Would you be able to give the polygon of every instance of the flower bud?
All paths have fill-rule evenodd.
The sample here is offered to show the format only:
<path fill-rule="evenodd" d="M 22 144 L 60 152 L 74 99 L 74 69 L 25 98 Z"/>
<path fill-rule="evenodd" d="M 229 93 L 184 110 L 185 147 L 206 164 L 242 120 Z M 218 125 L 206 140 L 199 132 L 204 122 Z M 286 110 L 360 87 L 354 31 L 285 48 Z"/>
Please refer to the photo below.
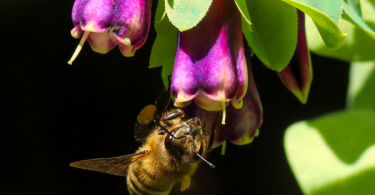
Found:
<path fill-rule="evenodd" d="M 288 66 L 278 73 L 278 75 L 281 80 L 286 87 L 304 104 L 307 102 L 309 92 L 312 80 L 312 69 L 309 52 L 307 46 L 304 20 L 304 13 L 298 10 L 298 33 L 297 44 L 295 52 L 293 57 Z"/>

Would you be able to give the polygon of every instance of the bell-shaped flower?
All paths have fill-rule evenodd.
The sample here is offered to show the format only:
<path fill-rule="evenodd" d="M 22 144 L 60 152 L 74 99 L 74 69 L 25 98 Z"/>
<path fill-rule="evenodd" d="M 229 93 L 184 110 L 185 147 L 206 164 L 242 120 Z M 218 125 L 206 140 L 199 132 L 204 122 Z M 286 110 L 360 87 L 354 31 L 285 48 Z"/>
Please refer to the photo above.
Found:
<path fill-rule="evenodd" d="M 246 92 L 248 83 L 248 75 L 244 49 L 241 21 L 241 15 L 233 0 L 214 0 L 206 15 L 200 23 L 192 29 L 179 33 L 178 45 L 172 77 L 171 84 L 171 89 L 176 98 L 175 101 L 175 106 L 180 107 L 184 107 L 194 100 L 197 105 L 206 110 L 213 111 L 223 110 L 223 124 L 225 120 L 225 109 L 229 102 L 237 109 L 242 107 L 242 100 Z"/>
<path fill-rule="evenodd" d="M 76 0 L 73 7 L 72 16 L 74 27 L 71 31 L 71 35 L 75 38 L 82 38 L 76 50 L 71 59 L 68 63 L 71 64 L 79 53 L 86 39 L 87 39 L 91 47 L 96 52 L 105 54 L 118 44 L 122 54 L 127 57 L 133 56 L 136 50 L 140 48 L 143 45 L 147 38 L 151 21 L 151 12 L 152 0 Z"/>
<path fill-rule="evenodd" d="M 213 134 L 212 130 L 216 131 L 215 132 L 215 138 L 213 143 L 213 147 L 217 147 L 227 140 L 231 141 L 233 143 L 238 145 L 242 145 L 247 144 L 253 141 L 254 137 L 259 134 L 259 129 L 262 123 L 263 119 L 263 113 L 260 99 L 253 77 L 250 64 L 248 66 L 249 83 L 247 92 L 243 99 L 243 105 L 241 109 L 237 109 L 230 105 L 227 108 L 227 120 L 225 125 L 218 124 L 214 124 L 218 120 L 215 118 L 221 115 L 217 115 L 217 111 L 207 111 L 197 106 L 193 103 L 184 108 L 183 108 L 186 113 L 189 117 L 199 117 L 204 125 L 205 131 L 209 132 L 209 134 Z M 213 124 L 217 127 L 212 128 Z"/>
<path fill-rule="evenodd" d="M 298 9 L 298 31 L 297 44 L 295 52 L 293 57 L 288 66 L 278 73 L 278 75 L 281 80 L 286 87 L 304 104 L 306 103 L 312 81 L 312 69 L 310 57 L 308 49 L 307 44 L 305 29 L 305 20 L 304 13 Z"/>

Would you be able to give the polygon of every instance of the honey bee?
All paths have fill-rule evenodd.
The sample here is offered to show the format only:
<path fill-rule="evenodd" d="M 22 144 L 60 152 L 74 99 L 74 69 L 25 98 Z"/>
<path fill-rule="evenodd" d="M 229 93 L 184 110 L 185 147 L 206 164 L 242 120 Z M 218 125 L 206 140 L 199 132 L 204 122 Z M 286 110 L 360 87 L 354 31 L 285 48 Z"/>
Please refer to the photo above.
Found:
<path fill-rule="evenodd" d="M 190 118 L 186 117 L 184 111 L 180 109 L 175 109 L 161 113 L 159 118 L 153 119 L 152 116 L 159 115 L 153 111 L 158 110 L 151 106 L 146 106 L 141 112 L 138 118 L 138 123 L 142 124 L 151 129 L 149 133 L 144 133 L 146 128 L 136 128 L 135 131 L 143 129 L 143 133 L 136 135 L 136 139 L 143 140 L 143 145 L 133 154 L 110 158 L 104 158 L 85 160 L 69 164 L 74 167 L 121 176 L 127 176 L 126 182 L 130 194 L 135 195 L 145 194 L 166 195 L 170 193 L 173 187 L 179 187 L 182 192 L 190 187 L 191 177 L 196 171 L 199 160 L 202 160 L 213 168 L 216 167 L 206 160 L 203 156 L 211 146 L 213 142 L 214 132 L 210 136 L 203 128 L 199 118 Z"/>

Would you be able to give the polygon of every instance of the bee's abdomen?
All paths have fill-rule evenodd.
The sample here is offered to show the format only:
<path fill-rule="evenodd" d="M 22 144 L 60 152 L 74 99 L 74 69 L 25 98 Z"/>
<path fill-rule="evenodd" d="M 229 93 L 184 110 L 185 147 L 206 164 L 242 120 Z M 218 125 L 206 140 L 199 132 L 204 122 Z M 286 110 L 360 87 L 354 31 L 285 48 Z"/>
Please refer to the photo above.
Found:
<path fill-rule="evenodd" d="M 163 182 L 158 178 L 150 173 L 147 169 L 142 166 L 142 163 L 136 163 L 136 166 L 134 166 L 130 167 L 128 171 L 127 182 L 128 189 L 131 195 L 168 195 L 172 186 L 167 185 L 163 185 Z M 155 184 L 159 184 L 160 185 L 155 185 Z"/>

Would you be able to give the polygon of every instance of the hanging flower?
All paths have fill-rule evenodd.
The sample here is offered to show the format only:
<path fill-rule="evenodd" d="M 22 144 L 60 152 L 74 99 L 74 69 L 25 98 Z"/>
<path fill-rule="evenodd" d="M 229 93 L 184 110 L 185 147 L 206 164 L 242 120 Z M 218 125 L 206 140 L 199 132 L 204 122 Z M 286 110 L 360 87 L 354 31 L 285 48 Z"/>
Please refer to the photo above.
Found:
<path fill-rule="evenodd" d="M 78 38 L 82 37 L 77 49 L 68 63 L 71 64 L 77 56 L 86 40 L 87 39 L 91 47 L 95 52 L 102 53 L 106 53 L 116 46 L 119 45 L 122 54 L 127 57 L 133 56 L 136 50 L 140 48 L 143 45 L 147 38 L 150 26 L 151 16 L 151 10 L 152 0 L 76 0 L 73 7 L 72 14 L 72 18 L 74 26 L 71 33 L 74 38 Z"/>
<path fill-rule="evenodd" d="M 286 87 L 304 104 L 307 102 L 309 92 L 312 80 L 312 69 L 309 52 L 308 50 L 305 29 L 305 20 L 304 13 L 298 9 L 298 34 L 296 50 L 292 59 L 288 66 L 278 73 L 278 75 L 281 80 Z"/>
<path fill-rule="evenodd" d="M 262 107 L 259 95 L 254 81 L 250 64 L 249 62 L 248 67 L 249 84 L 247 92 L 243 99 L 243 104 L 242 108 L 238 109 L 234 108 L 233 106 L 229 105 L 226 111 L 228 116 L 227 120 L 225 125 L 218 125 L 216 129 L 214 142 L 212 147 L 217 147 L 227 140 L 231 141 L 233 143 L 238 145 L 242 145 L 247 144 L 253 141 L 254 137 L 259 134 L 259 129 L 262 124 L 263 118 L 263 114 Z M 186 114 L 190 117 L 199 117 L 204 125 L 205 130 L 211 133 L 213 123 L 216 121 L 215 117 L 217 117 L 217 112 L 213 111 L 208 111 L 201 108 L 192 103 L 192 104 L 184 108 Z"/>
<path fill-rule="evenodd" d="M 230 101 L 234 107 L 238 109 L 242 107 L 242 100 L 246 92 L 248 83 L 248 77 L 243 41 L 241 21 L 241 15 L 233 1 L 223 0 L 214 0 L 206 15 L 200 23 L 192 29 L 179 33 L 178 45 L 172 77 L 171 84 L 172 93 L 176 96 L 175 102 L 175 106 L 180 107 L 186 106 L 193 100 L 199 106 L 206 110 L 213 111 L 223 110 L 223 114 L 222 123 L 225 124 L 225 110 Z"/>

